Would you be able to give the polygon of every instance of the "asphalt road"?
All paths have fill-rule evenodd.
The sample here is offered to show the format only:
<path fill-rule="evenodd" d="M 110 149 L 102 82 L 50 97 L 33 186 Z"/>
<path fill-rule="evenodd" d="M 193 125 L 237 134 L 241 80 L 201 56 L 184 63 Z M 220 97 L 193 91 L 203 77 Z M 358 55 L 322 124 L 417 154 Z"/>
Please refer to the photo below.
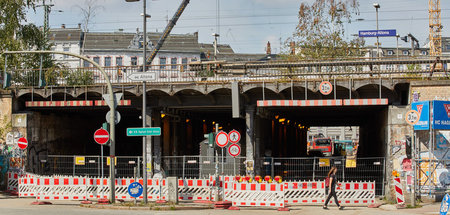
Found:
<path fill-rule="evenodd" d="M 172 211 L 129 210 L 114 210 L 106 209 L 84 208 L 79 206 L 79 202 L 75 201 L 52 201 L 53 205 L 30 205 L 35 199 L 20 199 L 13 197 L 4 196 L 0 195 L 0 215 L 112 215 L 116 214 L 125 215 L 196 215 L 204 214 L 207 215 L 232 215 L 236 214 L 265 215 L 273 215 L 273 213 L 286 214 L 319 215 L 317 214 L 337 214 L 360 215 L 386 215 L 390 214 L 401 215 L 412 215 L 417 214 L 431 215 L 438 214 L 440 204 L 436 203 L 415 209 L 405 209 L 397 210 L 392 206 L 383 206 L 382 208 L 374 209 L 363 207 L 348 207 L 341 211 L 331 205 L 329 210 L 324 210 L 319 206 L 302 206 L 290 207 L 291 211 L 287 212 L 277 212 L 276 209 L 268 208 L 243 208 L 239 211 L 219 210 L 194 210 Z"/>

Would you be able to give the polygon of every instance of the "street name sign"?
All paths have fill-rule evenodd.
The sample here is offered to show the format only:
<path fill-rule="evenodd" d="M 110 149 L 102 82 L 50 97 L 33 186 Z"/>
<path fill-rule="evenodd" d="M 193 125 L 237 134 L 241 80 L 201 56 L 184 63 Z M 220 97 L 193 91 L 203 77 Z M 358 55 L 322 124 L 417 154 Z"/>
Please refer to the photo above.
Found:
<path fill-rule="evenodd" d="M 127 128 L 127 136 L 160 136 L 161 134 L 161 128 L 159 127 L 147 127 L 145 128 Z"/>
<path fill-rule="evenodd" d="M 391 29 L 387 30 L 365 30 L 359 31 L 359 37 L 395 37 L 396 35 L 396 30 L 394 29 Z"/>
<path fill-rule="evenodd" d="M 135 81 L 152 81 L 156 80 L 156 73 L 154 72 L 134 72 L 136 73 L 131 73 L 128 77 L 130 80 Z"/>

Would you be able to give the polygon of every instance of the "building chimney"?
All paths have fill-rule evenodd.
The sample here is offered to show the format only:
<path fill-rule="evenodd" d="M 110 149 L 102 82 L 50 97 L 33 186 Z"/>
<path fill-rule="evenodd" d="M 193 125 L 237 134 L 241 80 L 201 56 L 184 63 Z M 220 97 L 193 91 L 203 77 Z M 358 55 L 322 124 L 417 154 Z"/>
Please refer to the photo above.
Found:
<path fill-rule="evenodd" d="M 292 41 L 291 40 L 290 45 L 291 50 L 290 55 L 295 55 L 295 43 L 296 42 Z"/>
<path fill-rule="evenodd" d="M 268 40 L 266 50 L 266 54 L 269 55 L 271 54 L 271 45 L 269 41 Z"/>
<path fill-rule="evenodd" d="M 65 27 L 65 24 L 62 24 L 61 27 L 63 29 L 65 29 L 66 25 Z"/>
<path fill-rule="evenodd" d="M 78 29 L 81 29 L 81 23 L 78 23 Z"/>

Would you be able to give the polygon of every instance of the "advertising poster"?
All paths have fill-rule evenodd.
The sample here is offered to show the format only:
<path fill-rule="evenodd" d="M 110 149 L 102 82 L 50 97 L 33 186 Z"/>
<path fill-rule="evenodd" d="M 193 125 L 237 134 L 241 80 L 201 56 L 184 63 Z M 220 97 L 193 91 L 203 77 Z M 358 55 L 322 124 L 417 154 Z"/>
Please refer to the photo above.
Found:
<path fill-rule="evenodd" d="M 430 107 L 430 102 L 428 101 L 422 101 L 420 102 L 415 102 L 411 104 L 411 109 L 417 111 L 419 114 L 419 120 L 414 126 L 414 130 L 428 130 L 429 128 L 429 117 L 430 113 L 429 112 L 430 110 L 429 105 Z"/>

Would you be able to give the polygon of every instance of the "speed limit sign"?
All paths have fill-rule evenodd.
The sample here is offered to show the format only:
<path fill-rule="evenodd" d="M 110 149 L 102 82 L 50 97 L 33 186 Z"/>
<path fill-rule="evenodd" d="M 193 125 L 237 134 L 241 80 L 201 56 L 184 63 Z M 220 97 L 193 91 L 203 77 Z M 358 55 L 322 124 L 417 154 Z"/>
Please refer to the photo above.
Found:
<path fill-rule="evenodd" d="M 411 110 L 407 112 L 405 119 L 407 123 L 411 125 L 415 125 L 419 120 L 420 116 L 418 112 L 414 110 Z"/>
<path fill-rule="evenodd" d="M 231 144 L 228 148 L 228 151 L 231 156 L 235 157 L 240 155 L 241 149 L 239 145 L 235 144 Z"/>
<path fill-rule="evenodd" d="M 332 92 L 333 88 L 332 84 L 328 81 L 324 81 L 320 83 L 319 87 L 319 91 L 324 95 L 328 95 Z"/>

